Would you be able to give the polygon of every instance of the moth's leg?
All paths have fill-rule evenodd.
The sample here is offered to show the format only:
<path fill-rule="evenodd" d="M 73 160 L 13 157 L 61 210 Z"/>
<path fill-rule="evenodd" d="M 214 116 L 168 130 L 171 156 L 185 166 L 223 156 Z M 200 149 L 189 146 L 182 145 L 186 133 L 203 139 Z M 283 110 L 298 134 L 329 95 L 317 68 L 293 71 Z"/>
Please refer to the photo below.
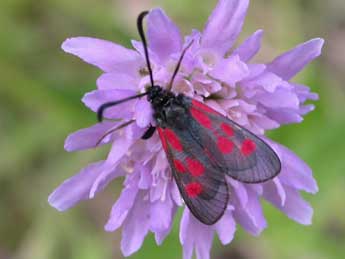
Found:
<path fill-rule="evenodd" d="M 154 133 L 156 129 L 157 128 L 151 125 L 150 126 L 146 132 L 145 132 L 141 138 L 142 139 L 146 140 L 147 139 L 151 138 Z"/>

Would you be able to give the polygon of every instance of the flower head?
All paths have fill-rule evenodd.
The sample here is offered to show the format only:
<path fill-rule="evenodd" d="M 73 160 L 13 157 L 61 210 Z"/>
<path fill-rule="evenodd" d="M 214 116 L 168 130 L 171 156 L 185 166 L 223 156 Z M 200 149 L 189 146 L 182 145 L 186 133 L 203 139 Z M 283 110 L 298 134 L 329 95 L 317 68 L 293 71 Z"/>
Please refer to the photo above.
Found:
<path fill-rule="evenodd" d="M 163 87 L 168 85 L 181 51 L 194 40 L 184 59 L 172 89 L 176 93 L 183 93 L 206 104 L 254 133 L 263 136 L 265 131 L 277 128 L 281 125 L 301 122 L 304 115 L 313 110 L 315 106 L 304 104 L 308 100 L 317 100 L 318 96 L 306 86 L 290 82 L 295 75 L 320 54 L 323 43 L 323 39 L 314 39 L 299 45 L 266 64 L 250 62 L 260 48 L 263 31 L 258 30 L 235 49 L 231 50 L 242 28 L 249 0 L 220 0 L 210 17 L 203 32 L 195 30 L 183 39 L 176 26 L 160 8 L 149 11 L 147 33 L 155 83 Z M 124 186 L 120 196 L 112 208 L 109 219 L 105 226 L 106 231 L 113 231 L 122 227 L 121 250 L 126 257 L 140 248 L 146 235 L 150 232 L 154 233 L 157 244 L 161 244 L 170 231 L 178 207 L 183 206 L 179 191 L 174 181 L 161 143 L 157 134 L 145 141 L 140 139 L 150 124 L 154 124 L 151 105 L 144 97 L 108 109 L 105 114 L 106 118 L 115 120 L 99 123 L 71 134 L 66 140 L 64 148 L 68 151 L 82 150 L 110 143 L 111 149 L 106 159 L 87 166 L 76 175 L 62 183 L 49 197 L 50 204 L 61 211 L 67 210 L 82 200 L 91 199 L 117 177 L 124 177 Z M 287 148 L 266 138 L 266 142 L 277 152 L 282 164 L 281 173 L 273 179 L 262 184 L 244 184 L 229 178 L 228 183 L 232 191 L 227 209 L 223 217 L 215 225 L 209 226 L 200 223 L 185 207 L 180 226 L 180 240 L 183 247 L 184 258 L 191 258 L 194 250 L 198 258 L 208 258 L 215 232 L 223 244 L 229 244 L 233 238 L 238 223 L 252 235 L 259 235 L 266 225 L 259 198 L 266 199 L 292 219 L 302 224 L 311 224 L 312 208 L 300 195 L 300 191 L 316 193 L 318 188 L 309 167 Z M 76 55 L 85 61 L 98 67 L 104 72 L 97 80 L 97 90 L 87 93 L 82 100 L 94 112 L 104 103 L 128 97 L 144 91 L 149 82 L 142 43 L 132 40 L 133 50 L 127 49 L 114 43 L 98 39 L 78 37 L 65 40 L 62 47 L 66 52 Z M 127 121 L 127 127 L 114 130 Z"/>

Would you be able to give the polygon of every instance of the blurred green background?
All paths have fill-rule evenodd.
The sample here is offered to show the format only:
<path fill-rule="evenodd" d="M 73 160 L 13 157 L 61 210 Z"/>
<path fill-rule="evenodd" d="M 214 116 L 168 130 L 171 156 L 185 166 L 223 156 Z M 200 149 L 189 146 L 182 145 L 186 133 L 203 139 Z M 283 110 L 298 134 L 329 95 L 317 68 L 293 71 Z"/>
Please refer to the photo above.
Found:
<path fill-rule="evenodd" d="M 123 1 L 109 0 L 96 1 L 86 0 L 0 0 L 0 143 L 1 148 L 0 165 L 0 259 L 62 259 L 122 258 L 120 251 L 120 232 L 110 233 L 102 231 L 110 210 L 121 189 L 121 181 L 116 181 L 94 200 L 83 203 L 65 213 L 61 214 L 48 205 L 47 198 L 50 192 L 67 177 L 71 176 L 88 163 L 104 157 L 108 148 L 69 154 L 63 150 L 64 138 L 71 132 L 94 123 L 96 119 L 94 114 L 83 106 L 80 100 L 84 93 L 95 88 L 95 81 L 100 71 L 69 55 L 63 53 L 59 46 L 66 37 L 82 35 L 108 39 L 129 47 L 131 38 L 138 39 L 135 24 L 136 15 L 142 10 L 162 6 L 186 34 L 193 28 L 201 29 L 217 1 L 183 0 L 146 1 L 132 0 Z M 313 226 L 304 227 L 292 221 L 271 206 L 264 204 L 269 227 L 259 238 L 252 237 L 239 228 L 234 242 L 225 248 L 215 241 L 211 258 L 221 259 L 225 258 L 306 259 L 345 258 L 345 164 L 344 160 L 345 150 L 344 82 L 345 78 L 345 0 L 257 0 L 252 2 L 240 40 L 259 28 L 265 29 L 264 46 L 257 60 L 266 61 L 299 43 L 314 37 L 326 38 L 326 45 L 322 56 L 294 80 L 309 85 L 320 95 L 316 111 L 307 116 L 302 124 L 286 126 L 272 133 L 271 137 L 295 151 L 312 167 L 321 191 L 315 196 L 305 195 L 315 209 Z M 181 250 L 178 238 L 178 222 L 176 218 L 174 230 L 161 247 L 156 246 L 152 235 L 148 236 L 141 250 L 130 258 L 181 258 Z"/>

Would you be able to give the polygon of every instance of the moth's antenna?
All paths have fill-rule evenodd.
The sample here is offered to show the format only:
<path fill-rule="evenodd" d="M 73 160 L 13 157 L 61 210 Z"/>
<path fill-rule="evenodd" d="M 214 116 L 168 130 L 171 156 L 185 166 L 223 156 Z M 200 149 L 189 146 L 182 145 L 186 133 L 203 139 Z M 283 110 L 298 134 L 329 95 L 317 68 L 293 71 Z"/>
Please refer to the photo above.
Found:
<path fill-rule="evenodd" d="M 105 110 L 109 108 L 117 105 L 130 100 L 138 98 L 144 96 L 148 94 L 148 92 L 140 94 L 133 96 L 131 96 L 127 98 L 119 100 L 106 103 L 103 104 L 98 108 L 97 113 L 97 117 L 99 122 L 101 122 L 102 121 L 104 116 L 103 115 L 105 111 Z"/>
<path fill-rule="evenodd" d="M 144 49 L 146 61 L 149 72 L 151 84 L 152 88 L 154 86 L 154 82 L 152 70 L 149 57 L 148 48 L 143 27 L 143 20 L 148 13 L 149 13 L 148 11 L 144 11 L 138 16 L 137 21 L 137 27 Z"/>
<path fill-rule="evenodd" d="M 187 51 L 191 46 L 193 44 L 194 40 L 192 40 L 188 45 L 182 52 L 179 59 L 174 71 L 174 72 L 171 79 L 169 84 L 168 85 L 167 89 L 169 90 L 171 89 L 175 78 L 179 70 L 183 59 L 185 54 Z"/>
<path fill-rule="evenodd" d="M 148 11 L 144 11 L 138 16 L 137 21 L 137 26 L 139 34 L 143 44 L 145 55 L 147 65 L 149 72 L 151 84 L 152 88 L 154 85 L 154 83 L 152 70 L 149 58 L 147 43 L 143 27 L 143 20 L 145 17 L 149 12 Z M 120 100 L 110 102 L 102 104 L 98 109 L 97 112 L 97 118 L 100 123 L 103 119 L 105 110 L 109 108 L 117 105 L 130 100 L 144 96 L 148 94 L 148 92 L 144 93 L 133 96 Z"/>
<path fill-rule="evenodd" d="M 105 138 L 106 137 L 112 133 L 125 127 L 129 125 L 135 121 L 133 120 L 129 120 L 131 121 L 128 121 L 116 127 L 114 127 L 109 130 L 104 134 L 101 137 L 97 142 L 95 146 L 96 148 Z"/>

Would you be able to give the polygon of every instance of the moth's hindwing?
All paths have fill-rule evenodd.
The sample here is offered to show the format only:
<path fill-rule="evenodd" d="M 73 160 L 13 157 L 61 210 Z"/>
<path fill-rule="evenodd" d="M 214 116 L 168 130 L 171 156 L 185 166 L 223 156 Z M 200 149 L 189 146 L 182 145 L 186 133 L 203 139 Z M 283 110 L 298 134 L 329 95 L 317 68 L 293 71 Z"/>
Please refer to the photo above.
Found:
<path fill-rule="evenodd" d="M 158 132 L 172 170 L 172 173 L 175 179 L 183 199 L 190 210 L 195 217 L 205 224 L 211 225 L 218 221 L 226 209 L 229 197 L 228 187 L 225 179 L 225 175 L 209 158 L 198 142 L 194 138 L 189 131 L 187 126 L 187 130 L 180 130 L 168 128 L 158 128 Z"/>

